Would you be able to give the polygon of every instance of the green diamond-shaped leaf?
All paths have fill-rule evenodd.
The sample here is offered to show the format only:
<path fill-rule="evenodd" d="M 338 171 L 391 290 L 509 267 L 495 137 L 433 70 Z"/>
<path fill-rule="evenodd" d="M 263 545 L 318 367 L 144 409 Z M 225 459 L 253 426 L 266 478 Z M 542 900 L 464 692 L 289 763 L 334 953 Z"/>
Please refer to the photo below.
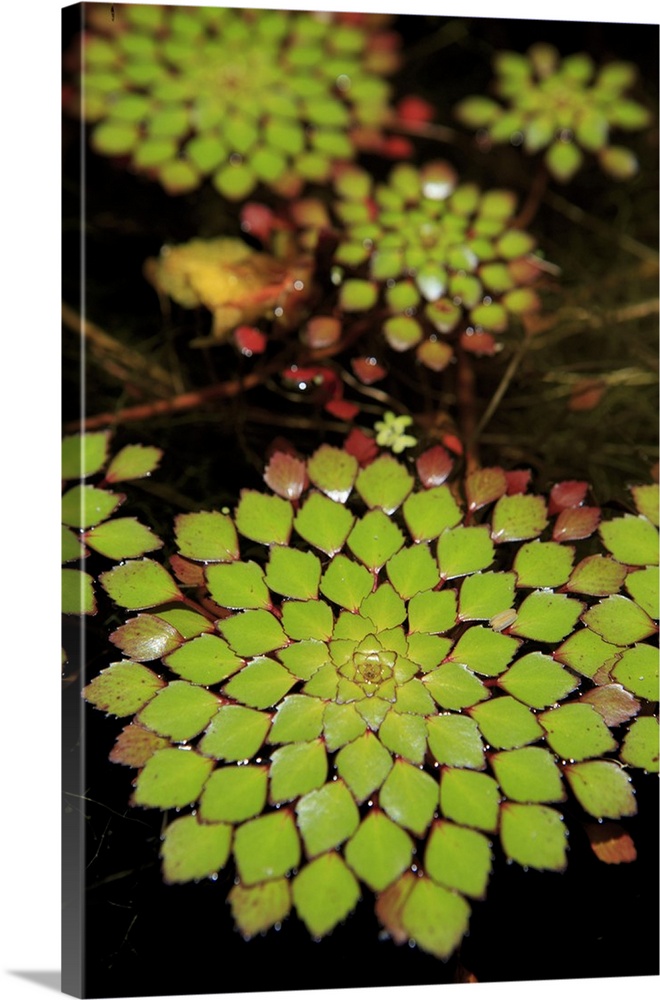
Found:
<path fill-rule="evenodd" d="M 374 584 L 374 579 L 371 573 L 363 566 L 340 554 L 334 557 L 328 566 L 321 580 L 320 589 L 324 596 L 335 603 L 351 611 L 357 611 L 365 597 L 372 591 Z"/>
<path fill-rule="evenodd" d="M 491 868 L 491 853 L 489 841 L 482 833 L 441 820 L 435 823 L 428 839 L 424 855 L 424 870 L 434 881 L 446 887 L 479 899 L 484 898 Z"/>
<path fill-rule="evenodd" d="M 284 667 L 270 658 L 259 657 L 253 660 L 229 681 L 224 690 L 227 696 L 247 706 L 262 709 L 276 704 L 296 684 L 296 678 Z"/>
<path fill-rule="evenodd" d="M 616 762 L 598 760 L 566 766 L 565 774 L 573 792 L 585 811 L 599 819 L 604 818 L 617 819 L 622 817 L 636 815 L 637 806 L 630 778 L 624 769 Z"/>
<path fill-rule="evenodd" d="M 261 542 L 268 545 L 275 544 L 288 545 L 294 514 L 291 502 L 280 497 L 265 495 L 253 490 L 243 490 L 234 517 L 236 527 L 241 534 L 254 541 Z"/>
<path fill-rule="evenodd" d="M 628 690 L 637 696 L 645 698 L 650 701 L 659 701 L 659 660 L 657 647 L 641 643 L 623 651 L 619 659 L 611 671 L 612 678 L 619 682 Z"/>
<path fill-rule="evenodd" d="M 184 644 L 164 658 L 163 663 L 181 677 L 196 684 L 208 685 L 215 684 L 229 677 L 243 666 L 244 661 L 234 654 L 225 641 L 217 636 L 205 633 Z"/>
<path fill-rule="evenodd" d="M 585 703 L 564 705 L 541 714 L 538 718 L 546 733 L 546 741 L 558 755 L 565 760 L 578 761 L 593 757 L 598 757 L 615 749 L 617 745 L 610 731 L 597 711 L 591 706 Z"/>
<path fill-rule="evenodd" d="M 392 758 L 378 738 L 372 732 L 368 731 L 341 749 L 335 761 L 338 773 L 351 790 L 358 804 L 364 801 L 381 786 L 393 764 Z"/>
<path fill-rule="evenodd" d="M 428 590 L 413 596 L 409 602 L 408 608 L 409 632 L 440 633 L 450 630 L 456 623 L 457 613 L 457 604 L 455 592 L 451 590 L 439 591 Z"/>
<path fill-rule="evenodd" d="M 474 674 L 463 664 L 449 662 L 441 664 L 438 668 L 427 673 L 422 682 L 427 688 L 434 699 L 441 708 L 457 711 L 471 706 L 478 702 L 490 697 L 490 692 Z"/>
<path fill-rule="evenodd" d="M 512 607 L 514 600 L 515 574 L 511 573 L 487 572 L 483 573 L 479 572 L 465 578 L 461 586 L 459 605 L 459 617 L 464 621 L 483 619 L 491 619 Z"/>
<path fill-rule="evenodd" d="M 543 730 L 538 723 L 534 714 L 513 697 L 502 696 L 480 704 L 470 709 L 470 715 L 477 723 L 486 741 L 498 749 L 513 749 L 535 741 L 543 735 Z"/>
<path fill-rule="evenodd" d="M 462 513 L 451 492 L 447 486 L 441 485 L 429 489 L 423 492 L 416 492 L 407 497 L 403 505 L 403 515 L 412 538 L 416 541 L 428 541 L 438 537 L 447 528 L 453 528 L 461 521 Z"/>
<path fill-rule="evenodd" d="M 141 664 L 130 661 L 123 661 L 112 664 L 91 681 L 83 690 L 84 698 L 97 708 L 115 716 L 122 717 L 133 715 L 151 700 L 159 690 L 165 687 L 166 682 Z"/>
<path fill-rule="evenodd" d="M 249 610 L 224 619 L 219 623 L 218 628 L 234 651 L 240 656 L 253 656 L 279 649 L 288 644 L 288 638 L 276 617 L 266 610 Z"/>
<path fill-rule="evenodd" d="M 256 563 L 250 561 L 244 562 L 219 563 L 206 567 L 206 578 L 209 592 L 214 601 L 222 607 L 234 609 L 268 609 L 271 605 L 271 600 L 261 567 Z"/>
<path fill-rule="evenodd" d="M 635 720 L 631 726 L 623 742 L 620 754 L 621 760 L 630 766 L 642 768 L 650 773 L 657 773 L 660 765 L 659 739 L 660 735 L 657 718 L 649 716 L 644 716 Z"/>
<path fill-rule="evenodd" d="M 624 564 L 640 566 L 657 565 L 659 561 L 659 545 L 658 532 L 654 525 L 644 517 L 627 514 L 622 517 L 602 523 L 599 530 L 603 541 L 606 547 L 618 561 Z"/>
<path fill-rule="evenodd" d="M 573 142 L 556 141 L 549 147 L 545 157 L 545 162 L 551 174 L 559 181 L 566 182 L 577 172 L 583 161 L 583 155 L 578 147 Z"/>
<path fill-rule="evenodd" d="M 584 608 L 583 604 L 562 594 L 556 594 L 542 590 L 531 592 L 518 609 L 518 615 L 510 630 L 513 634 L 542 642 L 559 642 L 572 630 Z"/>
<path fill-rule="evenodd" d="M 438 802 L 438 784 L 430 775 L 399 758 L 394 764 L 379 792 L 379 803 L 381 807 L 394 822 L 410 830 L 419 837 L 424 834 L 432 819 Z"/>
<path fill-rule="evenodd" d="M 114 494 L 108 491 L 88 485 L 79 485 L 71 488 L 63 495 L 61 519 L 64 524 L 76 528 L 89 528 L 108 518 L 121 503 L 124 498 L 122 494 Z"/>
<path fill-rule="evenodd" d="M 574 569 L 566 586 L 568 591 L 595 596 L 606 596 L 618 592 L 626 577 L 627 568 L 611 558 L 597 554 L 585 558 Z"/>
<path fill-rule="evenodd" d="M 635 504 L 638 513 L 644 516 L 653 524 L 658 528 L 660 520 L 660 488 L 657 483 L 634 486 L 631 490 Z"/>
<path fill-rule="evenodd" d="M 329 605 L 322 601 L 285 601 L 282 606 L 282 625 L 286 633 L 291 639 L 304 640 L 316 640 L 325 641 L 331 637 L 333 626 L 333 618 L 332 611 Z M 280 656 L 283 662 L 290 666 L 285 657 Z M 305 677 L 312 676 L 306 672 Z M 291 655 L 296 656 L 292 651 Z"/>
<path fill-rule="evenodd" d="M 319 739 L 310 742 L 287 744 L 271 754 L 270 781 L 270 798 L 273 803 L 289 801 L 320 787 L 326 781 L 327 771 L 327 757 L 323 741 Z"/>
<path fill-rule="evenodd" d="M 426 748 L 427 733 L 425 720 L 416 715 L 402 714 L 390 710 L 380 725 L 379 734 L 382 744 L 393 753 L 402 757 L 415 764 L 422 764 Z"/>
<path fill-rule="evenodd" d="M 79 570 L 70 568 L 62 568 L 61 573 L 61 607 L 64 614 L 78 615 L 83 614 L 95 614 L 97 609 L 92 577 L 88 574 Z"/>
<path fill-rule="evenodd" d="M 326 705 L 324 717 L 324 727 L 323 731 L 327 749 L 331 752 L 340 748 L 351 742 L 366 731 L 366 724 L 364 720 L 359 714 L 354 704 L 336 704 L 331 702 Z"/>
<path fill-rule="evenodd" d="M 517 586 L 522 587 L 531 587 L 537 589 L 558 587 L 566 583 L 571 573 L 573 562 L 574 551 L 570 546 L 562 545 L 556 542 L 541 542 L 537 540 L 525 544 L 518 550 L 514 563 L 513 568 L 517 576 Z"/>
<path fill-rule="evenodd" d="M 294 522 L 295 530 L 303 539 L 322 551 L 331 556 L 341 550 L 351 530 L 354 520 L 353 516 L 341 503 L 335 502 L 320 493 L 311 493 L 297 514 Z"/>
<path fill-rule="evenodd" d="M 313 740 L 321 733 L 323 726 L 323 719 L 326 703 L 319 699 L 299 694 L 295 694 L 286 697 L 278 707 L 269 736 L 269 743 L 284 743 Z"/>
<path fill-rule="evenodd" d="M 355 484 L 357 491 L 369 508 L 380 507 L 388 514 L 393 513 L 403 502 L 410 492 L 414 481 L 403 465 L 397 461 L 390 455 L 384 454 L 375 459 L 370 465 L 360 471 Z"/>
<path fill-rule="evenodd" d="M 347 539 L 348 548 L 371 570 L 378 571 L 392 555 L 399 551 L 404 543 L 404 538 L 403 534 L 392 521 L 381 510 L 377 509 L 368 512 L 363 518 L 356 523 Z"/>
<path fill-rule="evenodd" d="M 299 865 L 301 854 L 301 848 L 292 813 L 285 808 L 256 818 L 239 826 L 235 831 L 233 851 L 241 880 L 247 885 L 253 885 L 262 881 L 280 878 Z"/>
<path fill-rule="evenodd" d="M 164 748 L 155 752 L 149 759 L 137 779 L 133 800 L 135 804 L 148 808 L 170 809 L 183 807 L 196 801 L 214 765 L 213 761 L 187 749 Z"/>
<path fill-rule="evenodd" d="M 520 802 L 537 803 L 562 801 L 565 797 L 561 773 L 552 754 L 548 751 L 539 747 L 525 747 L 497 753 L 489 759 L 505 797 Z"/>
<path fill-rule="evenodd" d="M 403 549 L 388 560 L 386 567 L 388 576 L 394 588 L 403 599 L 407 599 L 424 590 L 429 590 L 436 586 L 439 581 L 439 575 L 437 565 L 426 544 L 418 544 L 410 548 Z"/>
<path fill-rule="evenodd" d="M 429 749 L 437 762 L 459 768 L 485 769 L 484 745 L 476 722 L 467 716 L 452 714 L 444 714 L 427 719 Z"/>
<path fill-rule="evenodd" d="M 356 832 L 347 843 L 344 851 L 346 860 L 355 873 L 374 891 L 381 891 L 389 885 L 409 866 L 413 851 L 413 843 L 409 835 L 379 810 L 373 809 L 365 818 Z"/>
<path fill-rule="evenodd" d="M 62 440 L 61 469 L 61 479 L 66 480 L 78 480 L 94 474 L 100 471 L 106 462 L 110 437 L 110 431 L 65 436 Z"/>
<path fill-rule="evenodd" d="M 567 832 L 561 816 L 552 808 L 542 805 L 505 802 L 501 808 L 500 840 L 507 856 L 521 865 L 544 870 L 563 871 L 566 866 Z"/>
<path fill-rule="evenodd" d="M 129 444 L 122 448 L 112 459 L 106 471 L 105 477 L 108 482 L 112 483 L 143 478 L 150 475 L 156 468 L 163 454 L 162 450 L 156 447 L 137 444 Z"/>
<path fill-rule="evenodd" d="M 183 681 L 172 681 L 155 695 L 140 712 L 137 718 L 139 723 L 160 735 L 177 742 L 190 740 L 201 732 L 208 724 L 218 708 L 218 699 L 213 693 L 199 686 Z"/>
<path fill-rule="evenodd" d="M 580 628 L 569 636 L 566 640 L 552 655 L 578 673 L 588 677 L 593 677 L 601 668 L 609 669 L 618 657 L 621 651 L 619 647 L 606 642 L 598 635 L 589 628 Z"/>
<path fill-rule="evenodd" d="M 642 569 L 638 569 L 628 573 L 625 583 L 627 591 L 633 599 L 652 619 L 657 620 L 660 615 L 659 580 L 659 573 L 657 567 L 649 567 Z"/>
<path fill-rule="evenodd" d="M 513 658 L 520 644 L 520 640 L 485 627 L 478 625 L 467 629 L 456 644 L 451 652 L 450 658 L 453 662 L 463 664 L 475 672 L 488 676 L 496 676 L 502 673 Z"/>
<path fill-rule="evenodd" d="M 122 607 L 132 610 L 139 610 L 179 600 L 182 596 L 173 578 L 160 564 L 148 559 L 127 561 L 100 575 L 99 580 L 111 598 Z"/>
<path fill-rule="evenodd" d="M 280 546 L 272 546 L 265 579 L 269 588 L 275 592 L 291 598 L 298 598 L 302 600 L 313 599 L 318 596 L 318 587 L 321 574 L 321 565 L 319 560 L 314 554 Z"/>
<path fill-rule="evenodd" d="M 247 887 L 237 884 L 233 886 L 227 897 L 230 904 L 233 918 L 239 931 L 247 939 L 265 931 L 284 920 L 290 911 L 291 903 L 289 881 L 284 878 L 278 878 Z"/>
<path fill-rule="evenodd" d="M 134 558 L 161 547 L 163 543 L 149 528 L 142 524 L 135 518 L 121 518 L 95 526 L 86 532 L 84 538 L 87 544 L 94 550 L 111 559 L 123 559 Z"/>
<path fill-rule="evenodd" d="M 259 815 L 266 804 L 267 794 L 267 768 L 263 766 L 229 766 L 215 769 L 210 776 L 201 795 L 199 811 L 200 818 L 205 822 L 239 823 Z"/>
<path fill-rule="evenodd" d="M 549 656 L 540 652 L 532 652 L 518 660 L 499 679 L 498 683 L 506 691 L 520 701 L 534 708 L 545 708 L 561 700 L 578 686 L 578 679 L 558 664 Z"/>
<path fill-rule="evenodd" d="M 484 526 L 467 527 L 460 526 L 444 531 L 438 542 L 437 555 L 442 579 L 451 579 L 485 569 L 492 564 L 494 557 L 494 548 L 488 527 Z"/>
<path fill-rule="evenodd" d="M 503 496 L 497 501 L 492 514 L 492 538 L 497 543 L 535 538 L 541 533 L 548 523 L 546 505 L 542 497 L 523 494 L 515 494 L 511 496 Z"/>
<path fill-rule="evenodd" d="M 164 881 L 169 884 L 182 883 L 207 877 L 223 868 L 229 857 L 231 842 L 231 827 L 223 823 L 199 823 L 195 816 L 189 815 L 174 820 L 166 829 L 161 849 Z"/>
<path fill-rule="evenodd" d="M 455 768 L 445 768 L 442 772 L 440 784 L 440 806 L 443 815 L 458 824 L 476 828 L 489 832 L 497 831 L 500 798 L 498 785 L 492 777 L 478 771 Z"/>
<path fill-rule="evenodd" d="M 327 645 L 323 641 L 313 640 L 304 640 L 295 643 L 277 653 L 278 657 L 291 673 L 302 680 L 307 680 L 314 675 L 319 668 L 328 662 L 329 657 Z M 283 613 L 283 619 L 286 628 L 287 616 Z M 305 607 L 310 602 L 303 602 Z"/>
<path fill-rule="evenodd" d="M 179 551 L 185 557 L 206 562 L 227 562 L 239 558 L 238 538 L 233 522 L 227 515 L 214 511 L 178 515 L 175 519 L 175 532 Z"/>
<path fill-rule="evenodd" d="M 385 583 L 379 586 L 377 590 L 367 596 L 360 606 L 361 617 L 366 617 L 372 621 L 378 631 L 390 629 L 399 625 L 405 620 L 406 614 L 405 604 L 389 584 Z"/>
<path fill-rule="evenodd" d="M 252 758 L 261 747 L 270 728 L 271 720 L 269 715 L 250 708 L 237 705 L 222 705 L 214 716 L 199 745 L 199 750 L 204 754 L 214 758 L 230 761 L 238 761 Z"/>
<path fill-rule="evenodd" d="M 332 500 L 342 503 L 347 499 L 353 487 L 359 468 L 357 460 L 349 453 L 343 449 L 322 444 L 307 461 L 307 470 L 312 483 Z"/>
<path fill-rule="evenodd" d="M 632 601 L 620 595 L 610 595 L 584 613 L 582 620 L 606 641 L 621 646 L 629 645 L 655 633 L 656 626 L 643 609 Z"/>
<path fill-rule="evenodd" d="M 319 857 L 304 867 L 294 880 L 292 888 L 293 900 L 298 914 L 312 935 L 318 938 L 328 933 L 354 909 L 360 897 L 359 884 L 340 856 L 333 852 Z"/>
<path fill-rule="evenodd" d="M 343 780 L 337 780 L 324 785 L 320 788 L 312 791 L 302 797 L 296 807 L 297 820 L 307 856 L 312 858 L 337 847 L 351 836 L 357 828 L 360 820 L 359 812 L 352 795 Z"/>
<path fill-rule="evenodd" d="M 402 911 L 402 924 L 409 939 L 413 940 L 424 950 L 443 960 L 447 960 L 457 947 L 468 930 L 470 911 L 469 906 L 462 896 L 436 884 L 428 878 L 415 879 Z"/>

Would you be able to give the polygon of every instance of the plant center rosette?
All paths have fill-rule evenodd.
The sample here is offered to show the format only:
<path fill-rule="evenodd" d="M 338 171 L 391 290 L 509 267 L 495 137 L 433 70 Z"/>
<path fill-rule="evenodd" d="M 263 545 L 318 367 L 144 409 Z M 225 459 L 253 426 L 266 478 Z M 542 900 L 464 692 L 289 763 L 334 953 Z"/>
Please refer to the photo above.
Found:
<path fill-rule="evenodd" d="M 380 130 L 389 115 L 389 88 L 384 77 L 396 67 L 396 36 L 340 15 L 202 7 L 118 5 L 111 20 L 104 5 L 89 4 L 81 54 L 84 70 L 84 92 L 76 96 L 79 113 L 93 124 L 91 146 L 100 154 L 129 158 L 132 168 L 157 178 L 169 193 L 176 194 L 194 189 L 208 176 L 222 195 L 233 200 L 243 199 L 260 183 L 290 197 L 307 181 L 325 182 L 334 162 L 353 159 L 360 144 L 378 145 Z"/>
<path fill-rule="evenodd" d="M 539 296 L 530 286 L 540 276 L 539 261 L 533 255 L 534 237 L 513 225 L 517 198 L 507 190 L 481 191 L 475 183 L 460 183 L 453 167 L 445 161 L 433 161 L 419 168 L 407 163 L 394 166 L 385 182 L 375 182 L 368 172 L 350 164 L 336 170 L 334 213 L 337 220 L 333 279 L 338 289 L 336 309 L 348 317 L 380 313 L 382 333 L 390 348 L 399 353 L 414 349 L 418 360 L 433 371 L 442 371 L 453 360 L 456 344 L 472 354 L 493 355 L 499 349 L 498 336 L 506 331 L 513 320 L 540 309 Z M 293 222 L 302 229 L 301 243 L 309 248 L 322 228 L 334 226 L 326 210 L 313 200 L 302 201 L 291 207 Z"/>
<path fill-rule="evenodd" d="M 264 473 L 272 493 L 244 489 L 234 512 L 202 511 L 178 516 L 172 574 L 153 559 L 129 560 L 100 575 L 101 584 L 118 606 L 140 613 L 115 630 L 110 639 L 127 657 L 107 667 L 83 692 L 90 703 L 128 721 L 110 758 L 137 769 L 133 805 L 180 812 L 167 826 L 162 846 L 164 880 L 173 883 L 213 877 L 233 860 L 237 879 L 228 895 L 236 925 L 246 937 L 265 931 L 295 911 L 314 937 L 326 935 L 352 912 L 364 891 L 373 892 L 378 920 L 396 942 L 411 940 L 443 960 L 451 955 L 468 929 L 471 901 L 485 897 L 496 836 L 506 858 L 523 866 L 562 871 L 568 858 L 564 806 L 586 817 L 621 819 L 637 811 L 630 769 L 657 770 L 657 585 L 658 575 L 657 486 L 636 487 L 631 512 L 608 521 L 585 502 L 586 484 L 558 483 L 548 500 L 526 492 L 526 475 L 488 468 L 469 475 L 461 489 L 445 481 L 451 468 L 440 447 L 419 454 L 416 468 L 383 452 L 364 468 L 344 450 L 323 445 L 306 462 L 278 452 Z"/>

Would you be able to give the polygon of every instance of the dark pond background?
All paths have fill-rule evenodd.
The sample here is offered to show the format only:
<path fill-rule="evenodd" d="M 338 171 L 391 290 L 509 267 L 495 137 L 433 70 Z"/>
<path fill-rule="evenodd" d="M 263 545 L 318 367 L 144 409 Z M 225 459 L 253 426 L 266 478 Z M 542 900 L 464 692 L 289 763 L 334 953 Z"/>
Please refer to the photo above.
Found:
<path fill-rule="evenodd" d="M 73 626 L 65 627 L 64 644 L 70 653 L 63 694 L 65 815 L 64 921 L 74 926 L 79 901 L 83 904 L 86 996 L 99 997 L 426 985 L 460 982 L 466 969 L 480 982 L 658 975 L 658 777 L 635 775 L 640 814 L 626 824 L 639 852 L 635 865 L 606 866 L 591 853 L 578 810 L 563 809 L 570 832 L 569 868 L 561 875 L 523 870 L 497 856 L 486 902 L 474 903 L 469 933 L 458 954 L 445 964 L 416 949 L 380 939 L 371 899 L 365 898 L 351 917 L 322 942 L 313 942 L 297 919 L 246 944 L 234 930 L 225 897 L 233 878 L 232 868 L 199 885 L 164 887 L 158 861 L 161 814 L 127 808 L 133 771 L 106 763 L 121 723 L 81 705 L 80 686 L 117 656 L 105 637 L 119 619 L 104 602 L 82 638 Z M 186 369 L 189 388 L 223 377 L 222 356 L 211 359 L 186 347 L 199 319 L 175 310 L 170 325 L 171 345 L 163 347 L 163 319 L 155 293 L 142 276 L 142 263 L 166 242 L 182 242 L 195 235 L 240 234 L 235 210 L 223 211 L 219 198 L 205 189 L 178 200 L 100 157 L 80 154 L 79 124 L 66 118 L 63 125 L 63 301 L 78 311 L 83 280 L 87 318 L 116 338 L 167 362 L 173 349 Z M 657 362 L 657 319 L 638 323 L 562 339 L 529 359 L 483 440 L 483 461 L 532 467 L 540 489 L 562 477 L 590 480 L 598 503 L 621 504 L 627 482 L 646 481 L 657 454 L 657 399 L 655 386 L 613 388 L 600 410 L 569 414 L 565 399 L 548 394 L 544 376 L 555 367 L 575 371 L 638 369 L 653 371 Z M 176 512 L 233 503 L 241 486 L 260 486 L 260 463 L 275 434 L 290 436 L 302 451 L 339 439 L 304 401 L 299 407 L 303 426 L 291 430 L 283 416 L 290 405 L 268 386 L 248 398 L 206 410 L 122 426 L 115 432 L 114 447 L 136 441 L 166 448 L 159 474 L 132 490 L 126 509 L 165 535 Z M 591 170 L 558 193 L 599 221 L 602 229 L 571 225 L 565 215 L 545 203 L 531 227 L 549 259 L 563 268 L 557 298 L 599 311 L 650 299 L 657 294 L 657 274 L 620 243 L 624 233 L 653 249 L 657 247 L 657 130 L 621 137 L 640 156 L 640 177 L 623 186 Z M 658 26 L 414 17 L 396 20 L 411 59 L 394 81 L 397 94 L 416 93 L 435 103 L 438 122 L 453 125 L 450 108 L 463 95 L 482 92 L 491 76 L 489 55 L 498 48 L 526 49 L 535 40 L 551 41 L 565 54 L 587 49 L 596 59 L 629 58 L 641 67 L 640 99 L 657 108 Z M 507 186 L 526 192 L 532 172 L 514 149 L 497 149 L 486 157 L 467 142 L 455 146 L 419 141 L 419 160 L 447 156 L 465 177 L 486 187 Z M 134 402 L 92 359 L 86 366 L 83 393 L 89 415 Z M 63 421 L 78 417 L 81 386 L 79 339 L 66 327 L 63 336 Z M 487 400 L 502 371 L 478 364 L 479 388 Z M 414 407 L 414 393 L 404 363 L 392 388 Z M 84 840 L 84 884 L 78 895 L 74 843 L 79 832 Z M 77 33 L 79 9 L 64 10 L 64 43 Z M 76 787 L 76 769 L 81 759 L 83 799 Z"/>

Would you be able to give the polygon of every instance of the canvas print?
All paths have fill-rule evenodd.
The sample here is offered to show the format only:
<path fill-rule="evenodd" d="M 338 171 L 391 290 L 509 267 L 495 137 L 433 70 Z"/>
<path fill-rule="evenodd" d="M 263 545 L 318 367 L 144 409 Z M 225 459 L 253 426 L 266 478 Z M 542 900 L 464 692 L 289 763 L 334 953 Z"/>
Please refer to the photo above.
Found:
<path fill-rule="evenodd" d="M 63 990 L 76 997 L 120 997 L 531 982 L 658 975 L 658 25 L 472 17 L 455 13 L 312 11 L 208 5 L 83 3 L 62 10 L 63 279 L 62 586 L 63 616 Z"/>

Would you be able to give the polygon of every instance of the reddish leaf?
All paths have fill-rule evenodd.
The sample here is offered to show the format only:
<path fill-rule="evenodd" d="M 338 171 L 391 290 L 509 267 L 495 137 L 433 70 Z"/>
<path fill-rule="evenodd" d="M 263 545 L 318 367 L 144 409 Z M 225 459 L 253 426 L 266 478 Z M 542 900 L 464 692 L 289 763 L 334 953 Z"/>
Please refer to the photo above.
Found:
<path fill-rule="evenodd" d="M 470 511 L 474 511 L 500 498 L 507 490 L 507 483 L 505 475 L 502 469 L 498 467 L 483 469 L 478 469 L 468 475 L 465 484 L 466 495 Z"/>
<path fill-rule="evenodd" d="M 205 586 L 204 566 L 200 564 L 193 562 L 188 559 L 177 554 L 173 554 L 170 558 L 170 567 L 178 580 L 184 585 L 199 586 Z"/>
<path fill-rule="evenodd" d="M 453 461 L 447 450 L 440 445 L 436 445 L 421 454 L 416 461 L 417 470 L 420 480 L 427 489 L 440 485 L 447 479 L 453 468 Z"/>
<path fill-rule="evenodd" d="M 325 409 L 338 419 L 349 422 L 358 415 L 360 411 L 358 406 L 343 399 L 334 399 L 325 404 Z"/>
<path fill-rule="evenodd" d="M 114 746 L 109 755 L 109 760 L 114 763 L 121 764 L 135 768 L 142 768 L 150 757 L 158 750 L 168 746 L 168 740 L 144 728 L 136 722 L 125 727 L 117 738 Z"/>
<path fill-rule="evenodd" d="M 584 379 L 577 382 L 572 389 L 570 398 L 568 404 L 568 410 L 575 412 L 592 410 L 599 404 L 606 390 L 606 385 L 601 379 Z"/>
<path fill-rule="evenodd" d="M 378 147 L 378 151 L 381 155 L 389 157 L 393 159 L 412 159 L 414 155 L 414 148 L 411 141 L 402 136 L 390 136 L 380 142 Z"/>
<path fill-rule="evenodd" d="M 531 470 L 514 470 L 504 473 L 507 483 L 507 487 L 506 491 L 507 495 L 512 495 L 526 492 L 531 478 Z"/>
<path fill-rule="evenodd" d="M 641 706 L 634 696 L 619 684 L 607 684 L 587 691 L 579 701 L 589 703 L 601 716 L 609 728 L 620 725 L 637 715 Z"/>
<path fill-rule="evenodd" d="M 378 447 L 374 439 L 366 434 L 359 428 L 356 427 L 351 429 L 344 443 L 344 450 L 355 457 L 361 467 L 365 467 L 372 462 L 379 452 Z"/>
<path fill-rule="evenodd" d="M 264 333 L 254 327 L 244 325 L 236 328 L 234 332 L 234 340 L 236 345 L 243 355 L 250 357 L 255 354 L 260 354 L 265 351 L 267 344 L 267 339 Z"/>
<path fill-rule="evenodd" d="M 357 378 L 366 385 L 370 385 L 382 379 L 387 374 L 387 370 L 381 365 L 377 361 L 374 357 L 360 357 L 351 360 L 351 365 Z"/>
<path fill-rule="evenodd" d="M 508 265 L 509 271 L 517 286 L 529 284 L 538 279 L 543 272 L 543 268 L 538 260 L 530 256 L 525 256 L 510 261 Z M 552 321 L 554 324 L 554 317 Z"/>
<path fill-rule="evenodd" d="M 590 846 L 600 861 L 609 864 L 629 863 L 636 860 L 637 854 L 633 840 L 622 828 L 618 823 L 606 822 L 601 824 L 587 824 L 585 828 L 590 841 Z"/>
<path fill-rule="evenodd" d="M 442 435 L 442 443 L 449 451 L 458 456 L 463 456 L 463 445 L 460 439 L 456 435 L 449 433 Z"/>
<path fill-rule="evenodd" d="M 464 331 L 460 337 L 460 343 L 462 348 L 466 351 L 473 354 L 481 356 L 494 356 L 498 350 L 497 342 L 491 333 Z"/>
<path fill-rule="evenodd" d="M 588 538 L 596 529 L 600 520 L 600 508 L 592 507 L 575 507 L 562 510 L 556 520 L 553 531 L 553 540 L 561 542 Z"/>
<path fill-rule="evenodd" d="M 419 122 L 423 123 L 431 121 L 434 116 L 434 109 L 432 105 L 423 99 L 414 95 L 410 95 L 402 99 L 396 106 L 396 110 L 399 117 L 402 121 L 413 123 Z"/>
<path fill-rule="evenodd" d="M 552 487 L 549 500 L 548 513 L 552 515 L 564 509 L 578 507 L 583 504 L 588 488 L 588 483 L 581 481 L 563 481 L 556 484 Z"/>
<path fill-rule="evenodd" d="M 243 231 L 254 236 L 263 243 L 268 242 L 273 228 L 275 224 L 275 216 L 271 209 L 262 204 L 254 202 L 248 202 L 243 207 L 241 211 L 241 227 Z"/>
<path fill-rule="evenodd" d="M 278 451 L 273 454 L 264 472 L 264 480 L 273 492 L 287 500 L 298 500 L 308 483 L 308 478 L 305 463 L 293 455 Z"/>

